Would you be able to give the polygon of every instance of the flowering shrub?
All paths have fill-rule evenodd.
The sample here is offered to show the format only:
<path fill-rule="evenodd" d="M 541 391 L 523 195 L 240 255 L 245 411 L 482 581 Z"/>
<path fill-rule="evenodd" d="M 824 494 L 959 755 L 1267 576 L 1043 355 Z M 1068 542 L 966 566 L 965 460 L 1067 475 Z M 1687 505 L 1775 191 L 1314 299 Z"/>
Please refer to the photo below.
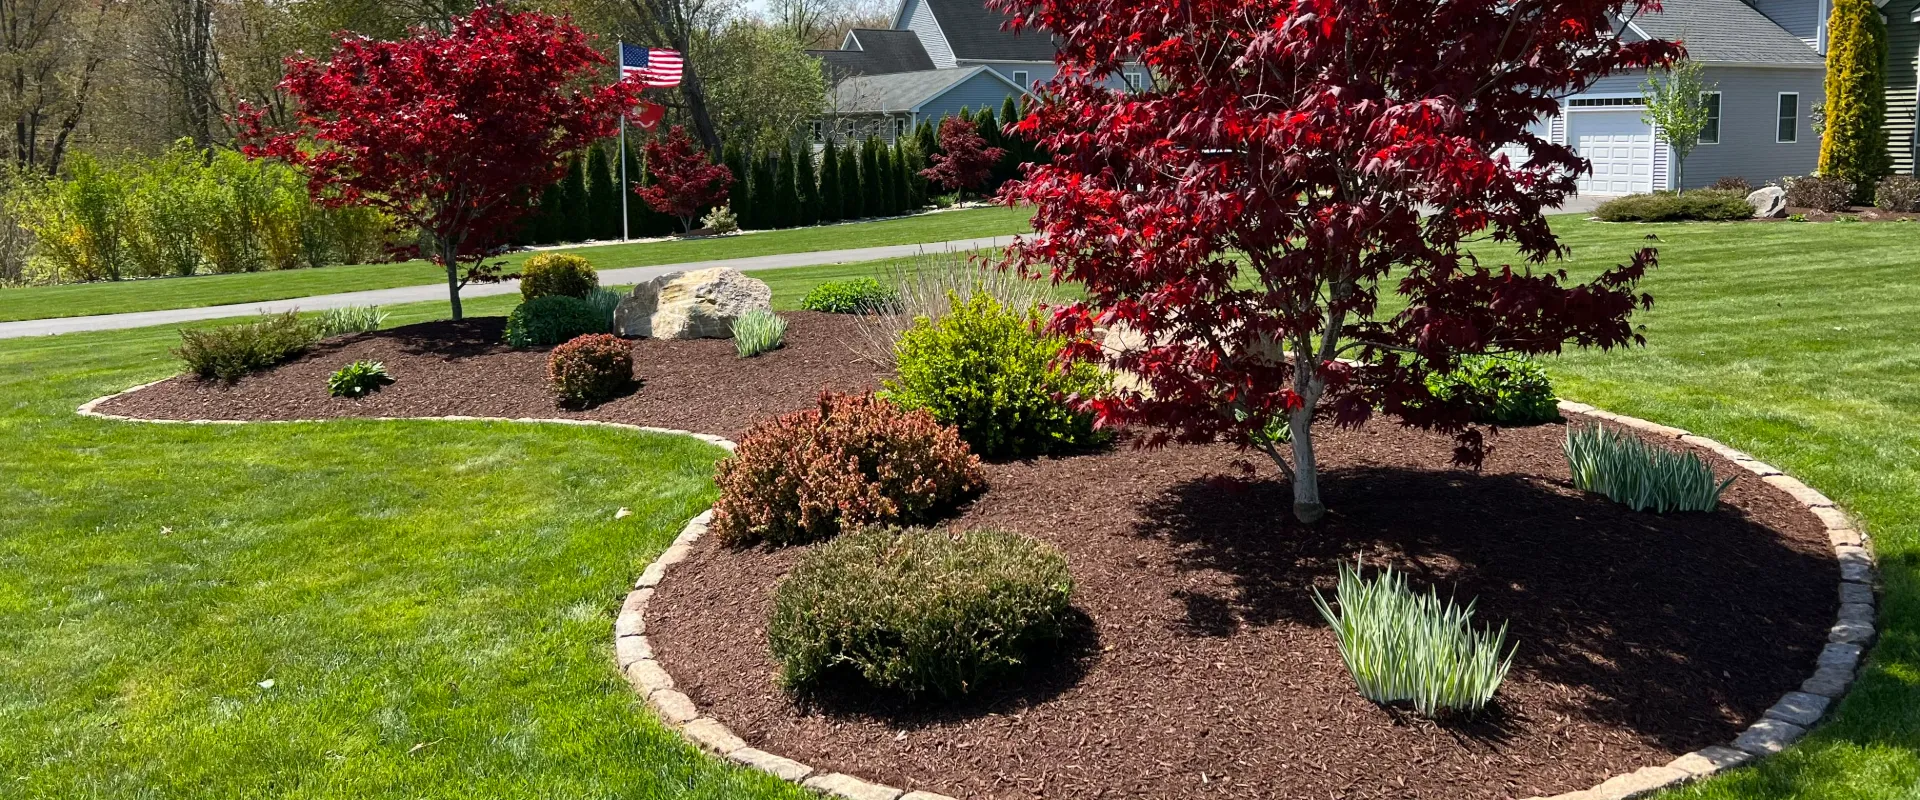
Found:
<path fill-rule="evenodd" d="M 716 473 L 720 492 L 711 529 L 730 545 L 762 541 L 778 544 L 801 543 L 831 537 L 847 526 L 924 522 L 967 495 L 984 487 L 984 474 L 977 460 L 953 429 L 942 426 L 927 412 L 903 410 L 872 395 L 822 394 L 817 407 L 760 423 L 744 438 L 733 456 L 720 462 Z"/>
<path fill-rule="evenodd" d="M 629 388 L 633 382 L 633 360 L 629 344 L 611 334 L 590 334 L 580 336 L 554 348 L 548 359 L 548 379 L 551 388 L 561 406 L 579 408 L 592 406 L 615 396 Z"/>
<path fill-rule="evenodd" d="M 588 260 L 580 256 L 562 253 L 541 253 L 529 257 L 521 268 L 521 293 L 524 301 L 530 301 L 543 296 L 559 295 L 584 299 L 589 297 L 599 285 L 597 274 Z"/>
<path fill-rule="evenodd" d="M 815 548 L 778 587 L 767 629 L 770 649 L 782 666 L 782 682 L 791 688 L 810 688 L 844 672 L 873 687 L 915 694 L 960 695 L 1009 678 L 1061 640 L 1069 615 L 1073 583 L 1064 557 L 1055 548 L 1017 534 L 985 530 L 960 533 L 923 529 L 867 528 Z"/>

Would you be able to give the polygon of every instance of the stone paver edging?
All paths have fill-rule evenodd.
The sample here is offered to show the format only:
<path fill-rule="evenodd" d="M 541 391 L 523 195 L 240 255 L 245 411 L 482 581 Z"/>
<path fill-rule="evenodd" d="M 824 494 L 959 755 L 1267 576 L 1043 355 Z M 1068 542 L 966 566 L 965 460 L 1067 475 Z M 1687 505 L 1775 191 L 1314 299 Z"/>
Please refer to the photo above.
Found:
<path fill-rule="evenodd" d="M 1592 418 L 1715 452 L 1799 501 L 1824 523 L 1843 576 L 1838 588 L 1841 606 L 1815 671 L 1796 691 L 1790 691 L 1730 744 L 1708 746 L 1667 763 L 1617 775 L 1591 788 L 1533 800 L 1630 800 L 1714 774 L 1784 750 L 1817 724 L 1853 682 L 1865 649 L 1875 635 L 1875 564 L 1869 540 L 1827 496 L 1745 453 L 1687 431 L 1563 400 L 1558 405 L 1564 414 Z M 645 609 L 670 568 L 688 557 L 695 542 L 706 533 L 714 513 L 711 508 L 688 521 L 670 546 L 643 571 L 621 605 L 613 625 L 615 662 L 620 671 L 660 719 L 703 750 L 816 791 L 847 800 L 955 800 L 929 791 L 901 789 L 829 771 L 753 747 L 718 720 L 705 716 L 654 657 L 647 635 Z M 591 420 L 446 416 L 418 418 L 362 418 L 387 421 L 420 420 L 543 423 L 606 427 L 693 437 L 732 451 L 736 443 L 711 434 Z M 82 415 L 111 420 L 184 424 L 245 424 L 247 420 L 153 420 L 97 412 L 100 403 L 155 385 L 150 383 L 90 401 L 76 410 Z"/>

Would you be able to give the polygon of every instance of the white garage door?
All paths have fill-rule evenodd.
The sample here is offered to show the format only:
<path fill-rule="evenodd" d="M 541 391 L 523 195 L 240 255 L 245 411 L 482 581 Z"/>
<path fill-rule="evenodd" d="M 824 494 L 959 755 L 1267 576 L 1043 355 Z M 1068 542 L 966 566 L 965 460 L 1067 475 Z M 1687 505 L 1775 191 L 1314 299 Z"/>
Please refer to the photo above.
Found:
<path fill-rule="evenodd" d="M 1651 126 L 1641 120 L 1641 109 L 1634 108 L 1629 110 L 1587 111 L 1577 110 L 1569 114 L 1569 141 L 1580 156 L 1591 163 L 1591 173 L 1578 180 L 1581 194 L 1623 194 L 1653 191 L 1654 141 Z"/>

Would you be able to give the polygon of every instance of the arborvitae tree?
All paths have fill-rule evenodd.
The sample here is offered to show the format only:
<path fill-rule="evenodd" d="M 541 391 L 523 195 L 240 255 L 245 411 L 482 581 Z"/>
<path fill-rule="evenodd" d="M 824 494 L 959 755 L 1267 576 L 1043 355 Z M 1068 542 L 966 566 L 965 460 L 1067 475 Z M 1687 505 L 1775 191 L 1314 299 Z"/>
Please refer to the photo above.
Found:
<path fill-rule="evenodd" d="M 937 131 L 932 120 L 923 120 L 915 131 L 915 162 L 909 176 L 909 182 L 913 192 L 917 207 L 929 204 L 935 192 L 929 181 L 920 173 L 931 166 L 930 158 L 938 149 Z"/>
<path fill-rule="evenodd" d="M 559 208 L 562 202 L 562 190 L 559 182 L 547 186 L 542 192 L 536 208 L 520 227 L 516 241 L 522 244 L 533 245 L 549 244 L 557 241 L 557 229 L 559 217 Z"/>
<path fill-rule="evenodd" d="M 779 194 L 780 216 L 780 227 L 794 227 L 802 224 L 803 212 L 801 195 L 799 191 L 799 175 L 797 159 L 791 144 L 787 144 L 782 148 L 776 174 L 776 190 Z"/>
<path fill-rule="evenodd" d="M 823 148 L 819 185 L 820 203 L 819 219 L 823 222 L 834 222 L 845 218 L 841 188 L 839 149 L 829 138 Z"/>
<path fill-rule="evenodd" d="M 568 168 L 560 183 L 559 201 L 556 206 L 555 240 L 565 242 L 578 242 L 584 240 L 591 228 L 587 223 L 588 202 L 584 180 L 584 159 L 577 155 L 569 160 Z"/>
<path fill-rule="evenodd" d="M 635 146 L 629 136 L 624 142 L 623 166 L 625 183 L 619 186 L 619 191 L 623 194 L 626 211 L 624 232 L 629 236 L 649 237 L 645 215 L 652 210 L 645 203 L 638 200 L 635 190 L 645 185 L 645 173 L 642 162 L 641 148 Z"/>
<path fill-rule="evenodd" d="M 798 224 L 808 226 L 818 224 L 821 219 L 821 192 L 816 173 L 813 155 L 811 147 L 803 147 L 796 155 L 796 184 L 800 205 Z"/>
<path fill-rule="evenodd" d="M 860 186 L 863 208 L 868 216 L 885 216 L 890 214 L 883 190 L 884 183 L 881 177 L 880 150 L 878 137 L 868 137 L 861 148 L 860 168 Z"/>
<path fill-rule="evenodd" d="M 588 238 L 604 240 L 618 239 L 620 233 L 621 212 L 620 208 L 621 200 L 615 189 L 615 180 L 606 147 L 597 145 L 590 148 L 586 168 L 586 185 Z"/>
<path fill-rule="evenodd" d="M 860 171 L 860 158 L 852 141 L 843 144 L 840 160 L 840 182 L 844 219 L 850 220 L 864 218 L 868 213 L 868 204 L 862 192 L 863 181 Z"/>
<path fill-rule="evenodd" d="M 733 181 L 729 188 L 729 201 L 737 222 L 744 228 L 749 226 L 748 220 L 752 201 L 749 181 L 748 162 L 746 155 L 738 143 L 725 145 L 723 157 L 723 163 L 728 166 L 734 177 Z"/>
<path fill-rule="evenodd" d="M 1856 200 L 1871 200 L 1879 181 L 1891 171 L 1887 140 L 1885 96 L 1887 29 L 1878 7 L 1870 0 L 1835 0 L 1829 24 L 1829 48 L 1826 61 L 1824 130 L 1818 168 L 1822 175 L 1842 178 L 1856 184 Z"/>
<path fill-rule="evenodd" d="M 775 181 L 775 156 L 768 154 L 756 154 L 753 158 L 755 165 L 752 185 L 754 214 L 757 228 L 771 229 L 779 226 L 782 218 L 782 212 L 780 208 L 781 195 Z"/>
<path fill-rule="evenodd" d="M 901 211 L 895 200 L 892 191 L 894 167 L 890 149 L 883 140 L 875 138 L 877 184 L 873 188 L 886 216 L 895 216 Z"/>
<path fill-rule="evenodd" d="M 895 141 L 892 153 L 889 192 L 894 206 L 899 213 L 909 213 L 918 209 L 912 202 L 908 181 L 911 160 L 909 156 L 910 148 L 906 137 L 900 137 Z"/>

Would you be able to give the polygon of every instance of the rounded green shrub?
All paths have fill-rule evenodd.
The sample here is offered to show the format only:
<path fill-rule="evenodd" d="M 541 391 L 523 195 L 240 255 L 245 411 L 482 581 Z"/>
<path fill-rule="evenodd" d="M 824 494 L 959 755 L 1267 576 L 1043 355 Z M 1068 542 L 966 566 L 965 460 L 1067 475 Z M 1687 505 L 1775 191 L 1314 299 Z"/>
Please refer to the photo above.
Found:
<path fill-rule="evenodd" d="M 877 524 L 922 524 L 986 485 L 981 464 L 952 429 L 941 425 L 924 411 L 906 411 L 871 395 L 822 394 L 817 407 L 759 423 L 741 440 L 733 456 L 718 463 L 716 481 L 720 492 L 710 530 L 731 545 L 800 543 L 830 537 L 849 527 Z"/>
<path fill-rule="evenodd" d="M 1428 375 L 1427 386 L 1441 400 L 1460 398 L 1472 399 L 1478 406 L 1474 418 L 1475 422 L 1514 426 L 1540 424 L 1559 420 L 1558 401 L 1550 380 L 1544 370 L 1531 360 L 1481 356 L 1465 358 L 1456 370 Z"/>
<path fill-rule="evenodd" d="M 1038 309 L 1013 310 L 984 292 L 964 301 L 951 294 L 952 311 L 936 321 L 920 318 L 896 344 L 897 376 L 885 382 L 886 398 L 906 408 L 926 409 L 940 422 L 956 427 L 974 452 L 990 458 L 1023 457 L 1052 453 L 1099 443 L 1108 436 L 1094 428 L 1092 414 L 1071 408 L 1069 398 L 1095 396 L 1109 389 L 1109 378 L 1094 364 L 1077 363 L 1061 369 L 1055 362 L 1065 340 L 1041 333 Z"/>
<path fill-rule="evenodd" d="M 1728 221 L 1750 219 L 1755 211 L 1746 200 L 1747 193 L 1730 189 L 1698 189 L 1679 194 L 1667 191 L 1622 196 L 1600 204 L 1593 213 L 1600 219 L 1613 222 Z"/>
<path fill-rule="evenodd" d="M 587 300 L 563 295 L 548 295 L 522 303 L 509 313 L 505 334 L 506 343 L 516 348 L 551 346 L 585 334 L 605 332 L 602 316 Z"/>
<path fill-rule="evenodd" d="M 301 319 L 296 312 L 290 311 L 256 321 L 203 329 L 182 329 L 181 346 L 173 352 L 199 377 L 235 381 L 249 373 L 277 365 L 301 353 L 321 338 L 315 326 Z"/>
<path fill-rule="evenodd" d="M 524 302 L 548 296 L 562 296 L 587 299 L 599 285 L 597 274 L 588 260 L 581 256 L 563 253 L 539 253 L 528 258 L 521 266 L 521 291 Z"/>
<path fill-rule="evenodd" d="M 583 408 L 598 404 L 614 397 L 628 389 L 634 382 L 632 348 L 628 342 L 610 334 L 599 333 L 579 336 L 554 348 L 548 359 L 548 384 L 562 407 Z"/>
<path fill-rule="evenodd" d="M 816 286 L 806 294 L 801 303 L 801 309 L 810 311 L 845 314 L 889 313 L 900 307 L 899 293 L 885 287 L 871 276 L 851 280 L 826 282 Z"/>
<path fill-rule="evenodd" d="M 767 633 L 772 652 L 781 665 L 783 684 L 794 689 L 818 688 L 838 674 L 855 677 L 871 687 L 914 695 L 960 696 L 1014 677 L 1024 668 L 1058 648 L 1068 624 L 1073 583 L 1064 557 L 1052 547 L 1018 534 L 984 530 L 960 533 L 923 529 L 870 528 L 838 538 L 815 549 L 778 586 Z"/>

